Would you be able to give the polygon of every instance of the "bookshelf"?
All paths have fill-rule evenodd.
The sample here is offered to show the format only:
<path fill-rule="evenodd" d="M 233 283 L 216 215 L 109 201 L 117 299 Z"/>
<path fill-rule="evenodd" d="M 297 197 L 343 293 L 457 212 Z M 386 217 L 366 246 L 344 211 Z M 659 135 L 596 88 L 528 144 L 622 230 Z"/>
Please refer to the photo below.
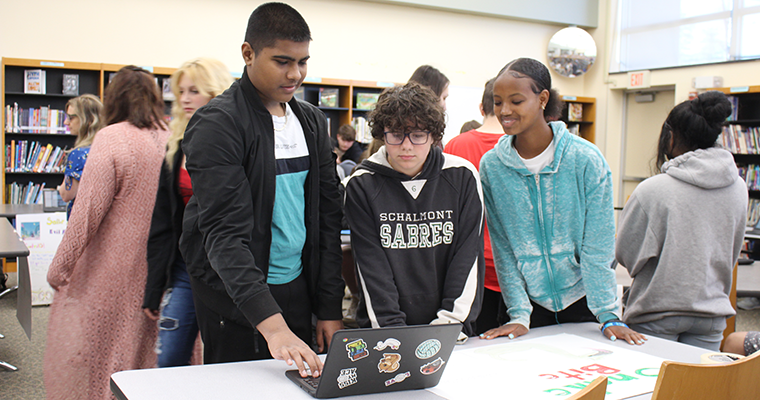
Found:
<path fill-rule="evenodd" d="M 566 95 L 560 97 L 566 106 L 564 107 L 560 120 L 565 122 L 573 133 L 577 128 L 577 133 L 582 137 L 595 144 L 595 131 L 596 99 L 592 97 L 570 96 Z M 578 120 L 570 120 L 570 111 L 574 108 L 580 108 L 582 117 Z"/>
<path fill-rule="evenodd" d="M 101 100 L 111 72 L 116 72 L 125 65 L 98 63 L 27 59 L 2 57 L 0 79 L 3 89 L 0 93 L 0 101 L 3 111 L 0 125 L 3 129 L 3 145 L 2 160 L 3 172 L 0 176 L 0 198 L 4 204 L 11 202 L 9 188 L 14 184 L 24 187 L 45 184 L 44 188 L 56 188 L 63 180 L 63 169 L 57 170 L 51 168 L 51 172 L 32 172 L 17 164 L 15 147 L 25 142 L 29 149 L 35 141 L 42 147 L 49 145 L 63 149 L 71 149 L 77 139 L 62 126 L 66 103 L 72 98 L 87 93 L 97 95 Z M 20 119 L 13 120 L 14 106 L 24 110 L 35 109 L 42 111 L 43 107 L 53 110 L 59 110 L 53 121 L 57 120 L 58 129 L 51 128 L 30 127 Z M 44 81 L 45 93 L 25 93 L 25 75 L 27 70 L 44 70 Z M 78 75 L 78 94 L 63 94 L 64 75 Z M 142 67 L 154 73 L 160 88 L 164 79 L 168 78 L 177 69 L 158 67 Z M 167 120 L 170 116 L 171 100 L 165 99 Z M 11 106 L 10 119 L 5 106 Z M 8 155 L 13 155 L 12 169 Z M 12 143 L 14 148 L 12 152 L 7 150 Z"/>
<path fill-rule="evenodd" d="M 365 94 L 379 94 L 387 87 L 393 87 L 394 83 L 383 82 L 335 79 L 325 78 L 307 77 L 302 84 L 302 89 L 296 94 L 299 98 L 315 105 L 323 111 L 327 118 L 331 137 L 335 138 L 339 127 L 344 124 L 351 124 L 357 129 L 357 141 L 363 144 L 369 143 L 372 139 L 366 124 L 367 116 L 372 107 L 357 108 L 357 97 L 361 98 Z M 320 105 L 320 94 L 330 93 L 329 90 L 337 90 L 337 100 L 333 106 Z"/>
<path fill-rule="evenodd" d="M 725 123 L 720 140 L 723 146 L 732 153 L 740 174 L 747 183 L 749 198 L 748 218 L 747 222 L 748 226 L 756 226 L 760 220 L 760 86 L 744 86 L 713 89 L 724 92 L 732 103 L 732 114 Z M 753 259 L 760 259 L 760 242 L 756 239 L 745 239 L 744 252 L 749 253 Z"/>
<path fill-rule="evenodd" d="M 16 150 L 22 148 L 22 144 L 29 151 L 39 146 L 41 150 L 49 145 L 53 148 L 67 149 L 72 148 L 76 139 L 63 125 L 65 106 L 69 99 L 78 96 L 74 94 L 63 94 L 64 75 L 78 75 L 78 95 L 89 93 L 101 97 L 101 64 L 94 63 L 4 58 L 2 60 L 2 76 L 3 90 L 0 94 L 3 108 L 2 118 L 3 136 L 3 173 L 0 182 L 3 203 L 11 202 L 9 187 L 13 185 L 22 193 L 29 185 L 50 188 L 54 188 L 63 181 L 63 169 L 57 169 L 52 165 L 48 172 L 32 172 L 25 168 L 26 160 L 20 165 Z M 27 70 L 44 70 L 44 78 L 45 94 L 25 93 L 25 75 Z M 37 163 L 27 157 L 30 167 Z M 14 155 L 12 166 L 7 155 Z M 32 112 L 32 122 L 28 117 L 30 108 Z M 28 201 L 36 200 L 28 196 Z M 14 111 L 18 118 L 13 119 Z M 13 150 L 9 151 L 12 143 Z M 27 111 L 22 114 L 21 110 Z"/>

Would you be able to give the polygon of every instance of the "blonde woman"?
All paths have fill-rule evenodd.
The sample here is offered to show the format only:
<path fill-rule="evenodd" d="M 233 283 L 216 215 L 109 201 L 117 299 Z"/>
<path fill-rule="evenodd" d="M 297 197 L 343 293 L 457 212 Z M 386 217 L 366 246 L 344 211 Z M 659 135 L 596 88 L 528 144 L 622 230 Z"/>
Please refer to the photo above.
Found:
<path fill-rule="evenodd" d="M 103 106 L 99 99 L 90 93 L 69 100 L 65 106 L 66 117 L 63 124 L 68 126 L 71 134 L 77 136 L 74 148 L 68 153 L 63 182 L 57 188 L 63 200 L 68 202 L 67 211 L 67 220 L 70 215 L 77 192 L 83 169 L 96 133 L 103 127 L 100 116 Z"/>
<path fill-rule="evenodd" d="M 197 110 L 229 87 L 233 80 L 224 64 L 214 59 L 200 58 L 185 63 L 171 76 L 171 85 L 176 98 L 172 108 L 173 119 L 170 124 L 172 134 L 169 140 L 152 219 L 148 247 L 148 276 L 143 305 L 144 312 L 152 319 L 158 321 L 159 335 L 156 347 L 159 367 L 177 366 L 190 364 L 198 329 L 188 273 L 178 248 L 178 243 L 181 232 L 184 209 L 193 192 L 189 176 L 185 167 L 185 157 L 180 147 L 188 121 Z"/>

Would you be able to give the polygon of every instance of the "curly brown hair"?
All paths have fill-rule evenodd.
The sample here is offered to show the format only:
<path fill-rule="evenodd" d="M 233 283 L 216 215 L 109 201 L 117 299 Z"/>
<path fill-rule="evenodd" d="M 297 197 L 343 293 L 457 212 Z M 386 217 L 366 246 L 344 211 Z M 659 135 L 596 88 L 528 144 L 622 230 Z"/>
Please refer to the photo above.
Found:
<path fill-rule="evenodd" d="M 369 116 L 369 123 L 373 138 L 384 140 L 384 134 L 386 130 L 399 133 L 405 133 L 415 130 L 422 130 L 430 133 L 435 144 L 442 139 L 445 126 L 445 112 L 439 103 L 439 99 L 432 90 L 415 82 L 410 82 L 406 84 L 386 89 L 382 92 L 374 109 Z"/>

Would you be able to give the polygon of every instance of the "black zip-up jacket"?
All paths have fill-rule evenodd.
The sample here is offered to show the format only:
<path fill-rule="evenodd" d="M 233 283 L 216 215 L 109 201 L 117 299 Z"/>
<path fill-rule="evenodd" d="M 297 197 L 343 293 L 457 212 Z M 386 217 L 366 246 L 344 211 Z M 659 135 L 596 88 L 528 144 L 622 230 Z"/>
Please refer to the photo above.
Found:
<path fill-rule="evenodd" d="M 275 195 L 276 169 L 274 149 L 274 130 L 272 118 L 247 75 L 243 73 L 242 78 L 195 113 L 189 122 L 182 146 L 187 159 L 186 167 L 191 177 L 194 193 L 185 210 L 180 248 L 190 276 L 195 297 L 216 313 L 242 324 L 255 326 L 265 319 L 282 311 L 270 293 L 267 281 L 271 236 L 271 226 Z M 335 163 L 324 114 L 314 106 L 293 98 L 289 104 L 303 127 L 311 163 L 305 186 L 306 224 L 306 241 L 302 252 L 303 272 L 308 282 L 313 312 L 321 320 L 342 320 L 341 304 L 344 291 L 341 269 L 340 235 L 342 212 Z"/>
<path fill-rule="evenodd" d="M 174 264 L 181 256 L 178 243 L 182 230 L 183 211 L 185 207 L 179 192 L 179 173 L 183 156 L 182 150 L 178 149 L 171 161 L 172 168 L 170 169 L 166 162 L 163 162 L 156 200 L 151 221 L 147 252 L 148 270 L 143 307 L 152 310 L 158 310 L 164 293 L 171 282 L 171 276 Z"/>

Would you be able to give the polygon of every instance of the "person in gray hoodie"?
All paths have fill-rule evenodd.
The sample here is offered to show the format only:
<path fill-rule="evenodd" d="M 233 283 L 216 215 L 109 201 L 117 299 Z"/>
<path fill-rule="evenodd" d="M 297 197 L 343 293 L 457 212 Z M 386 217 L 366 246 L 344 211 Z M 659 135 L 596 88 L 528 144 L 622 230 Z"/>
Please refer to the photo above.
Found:
<path fill-rule="evenodd" d="M 616 243 L 616 260 L 629 271 L 633 281 L 625 296 L 624 321 L 633 329 L 642 333 L 718 351 L 726 324 L 726 318 L 735 314 L 729 299 L 733 269 L 742 246 L 748 199 L 746 183 L 740 178 L 731 153 L 715 145 L 723 123 L 731 113 L 731 104 L 721 92 L 709 91 L 674 107 L 663 125 L 659 142 L 657 165 L 662 172 L 644 181 L 634 190 L 619 219 Z"/>

